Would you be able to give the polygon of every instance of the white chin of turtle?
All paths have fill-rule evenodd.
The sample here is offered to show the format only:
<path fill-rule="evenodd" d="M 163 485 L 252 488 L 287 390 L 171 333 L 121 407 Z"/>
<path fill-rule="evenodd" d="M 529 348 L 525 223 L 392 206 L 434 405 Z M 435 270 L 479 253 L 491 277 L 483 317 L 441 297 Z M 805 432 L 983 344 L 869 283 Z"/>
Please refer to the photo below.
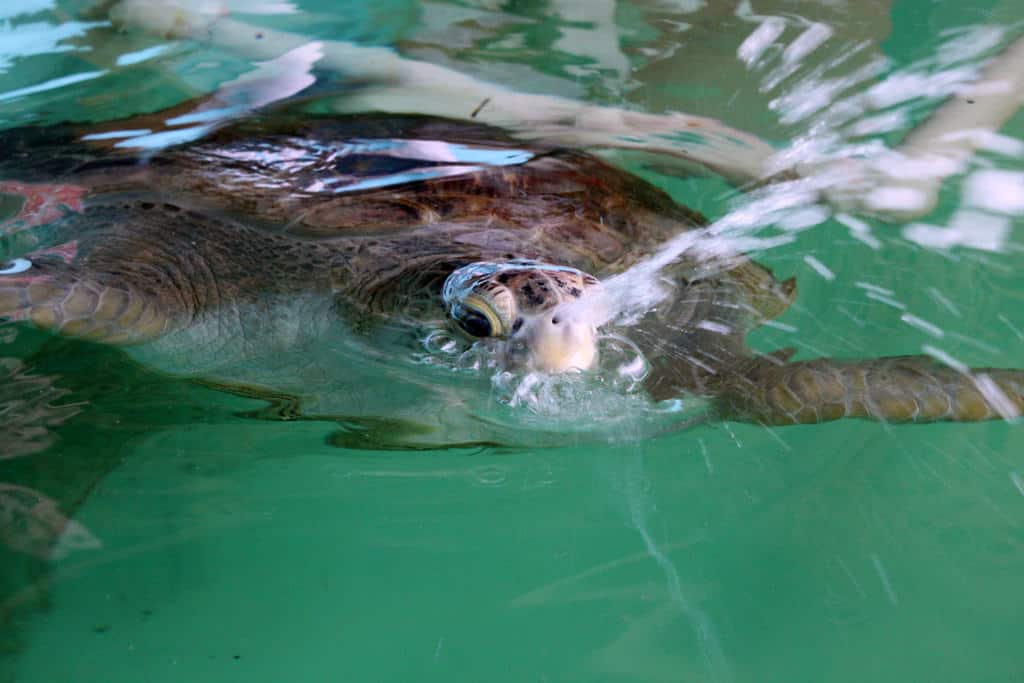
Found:
<path fill-rule="evenodd" d="M 533 316 L 525 317 L 522 327 L 507 341 L 505 363 L 507 369 L 527 369 L 550 374 L 596 370 L 600 365 L 599 340 L 601 336 L 598 329 L 609 319 L 607 297 L 597 290 L 578 300 L 563 303 L 553 309 Z"/>

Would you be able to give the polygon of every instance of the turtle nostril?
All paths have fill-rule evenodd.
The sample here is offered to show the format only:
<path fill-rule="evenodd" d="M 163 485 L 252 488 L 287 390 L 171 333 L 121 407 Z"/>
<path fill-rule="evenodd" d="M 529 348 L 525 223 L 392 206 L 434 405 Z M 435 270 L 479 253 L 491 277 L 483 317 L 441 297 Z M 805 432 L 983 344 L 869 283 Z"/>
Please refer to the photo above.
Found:
<path fill-rule="evenodd" d="M 560 322 L 560 318 L 556 317 L 553 317 L 551 321 L 553 323 L 551 324 L 558 325 Z"/>

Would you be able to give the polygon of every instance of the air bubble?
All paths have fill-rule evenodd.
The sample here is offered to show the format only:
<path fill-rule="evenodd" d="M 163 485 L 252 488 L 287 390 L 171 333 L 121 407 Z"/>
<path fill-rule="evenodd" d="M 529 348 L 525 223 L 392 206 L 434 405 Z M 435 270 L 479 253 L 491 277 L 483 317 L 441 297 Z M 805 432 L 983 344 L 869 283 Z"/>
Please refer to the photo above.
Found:
<path fill-rule="evenodd" d="M 501 486 L 507 481 L 507 474 L 504 469 L 496 466 L 483 466 L 474 471 L 473 476 L 478 483 L 485 486 Z"/>
<path fill-rule="evenodd" d="M 442 354 L 448 356 L 456 355 L 463 350 L 457 340 L 445 330 L 436 330 L 431 332 L 424 338 L 422 343 L 427 352 L 433 354 Z"/>

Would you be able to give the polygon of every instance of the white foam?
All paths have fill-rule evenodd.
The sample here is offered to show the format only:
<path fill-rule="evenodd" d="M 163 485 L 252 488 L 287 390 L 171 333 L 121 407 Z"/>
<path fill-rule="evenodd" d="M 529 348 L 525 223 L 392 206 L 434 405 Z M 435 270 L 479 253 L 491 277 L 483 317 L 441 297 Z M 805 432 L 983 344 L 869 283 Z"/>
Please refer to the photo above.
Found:
<path fill-rule="evenodd" d="M 947 67 L 962 62 L 977 59 L 999 46 L 1005 35 L 1005 30 L 999 27 L 982 25 L 954 29 L 955 35 L 950 39 L 943 42 L 938 48 L 935 60 L 939 65 Z"/>
<path fill-rule="evenodd" d="M 780 228 L 788 231 L 797 232 L 822 224 L 830 217 L 832 212 L 828 207 L 821 205 L 813 205 L 792 210 L 784 214 L 778 219 L 777 224 Z"/>
<path fill-rule="evenodd" d="M 939 249 L 947 249 L 960 246 L 986 251 L 997 252 L 1005 249 L 1011 229 L 1011 222 L 1007 217 L 969 209 L 961 209 L 955 213 L 946 227 L 923 223 L 914 223 L 903 229 L 903 237 L 923 247 Z"/>
<path fill-rule="evenodd" d="M 850 133 L 855 136 L 865 136 L 878 134 L 906 128 L 908 124 L 906 111 L 897 109 L 858 120 L 851 125 L 849 129 Z"/>
<path fill-rule="evenodd" d="M 985 169 L 976 171 L 968 176 L 964 184 L 964 199 L 966 204 L 980 209 L 1012 215 L 1024 215 L 1024 172 Z"/>
<path fill-rule="evenodd" d="M 872 189 L 866 198 L 865 205 L 873 211 L 890 212 L 904 212 L 913 214 L 926 209 L 929 203 L 929 194 L 922 190 L 910 187 L 885 186 Z"/>
<path fill-rule="evenodd" d="M 833 30 L 826 24 L 816 22 L 810 24 L 805 31 L 792 42 L 783 52 L 782 59 L 785 64 L 790 65 L 801 61 L 824 44 L 833 34 Z"/>
<path fill-rule="evenodd" d="M 1016 158 L 1024 156 L 1024 141 L 1009 136 L 996 133 L 986 128 L 975 128 L 962 130 L 942 136 L 941 140 L 955 142 L 963 140 L 973 145 L 980 150 L 994 153 L 1009 157 Z"/>
<path fill-rule="evenodd" d="M 938 98 L 950 95 L 966 84 L 976 79 L 978 72 L 977 67 L 972 66 L 944 70 L 934 73 L 928 73 L 920 71 L 905 71 L 894 74 L 869 89 L 866 94 L 867 101 L 875 109 L 884 109 L 919 98 Z"/>
<path fill-rule="evenodd" d="M 781 35 L 785 29 L 785 22 L 777 17 L 768 17 L 744 40 L 737 50 L 737 56 L 749 67 L 756 64 Z"/>

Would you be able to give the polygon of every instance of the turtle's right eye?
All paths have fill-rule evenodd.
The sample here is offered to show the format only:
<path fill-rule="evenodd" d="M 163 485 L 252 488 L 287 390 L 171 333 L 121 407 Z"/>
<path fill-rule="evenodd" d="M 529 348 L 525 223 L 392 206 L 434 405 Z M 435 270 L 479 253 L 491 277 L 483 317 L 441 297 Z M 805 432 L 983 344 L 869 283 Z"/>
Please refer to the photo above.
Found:
<path fill-rule="evenodd" d="M 483 314 L 477 310 L 467 309 L 456 320 L 457 324 L 467 333 L 472 336 L 480 338 L 492 336 L 494 331 L 490 320 Z"/>

